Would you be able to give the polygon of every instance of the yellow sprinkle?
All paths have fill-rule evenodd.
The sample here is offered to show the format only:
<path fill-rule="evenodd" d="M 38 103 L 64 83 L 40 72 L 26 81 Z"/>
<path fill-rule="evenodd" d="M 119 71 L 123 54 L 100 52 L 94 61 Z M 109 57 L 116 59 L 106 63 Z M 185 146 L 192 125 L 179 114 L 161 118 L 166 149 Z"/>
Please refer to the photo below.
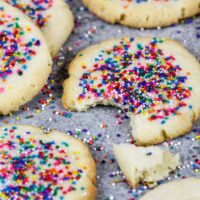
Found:
<path fill-rule="evenodd" d="M 27 26 L 26 29 L 27 31 L 31 31 L 31 30 L 30 26 Z"/>
<path fill-rule="evenodd" d="M 194 138 L 197 140 L 199 140 L 200 139 L 200 135 L 198 135 Z"/>
<path fill-rule="evenodd" d="M 37 181 L 38 179 L 37 175 L 33 175 L 31 176 L 32 180 L 33 181 Z"/>
<path fill-rule="evenodd" d="M 18 116 L 14 119 L 18 120 L 22 119 Z"/>
<path fill-rule="evenodd" d="M 16 183 L 19 184 L 20 182 L 20 180 L 16 180 Z"/>
<path fill-rule="evenodd" d="M 37 110 L 35 111 L 37 114 L 41 113 L 41 110 Z"/>
<path fill-rule="evenodd" d="M 3 197 L 0 199 L 6 199 L 7 200 L 8 198 L 5 194 L 1 193 L 0 192 L 0 197 Z"/>
<path fill-rule="evenodd" d="M 142 109 L 142 114 L 145 115 L 147 114 L 147 112 L 143 110 Z"/>
<path fill-rule="evenodd" d="M 73 153 L 74 155 L 78 155 L 80 153 L 78 151 L 74 151 Z"/>

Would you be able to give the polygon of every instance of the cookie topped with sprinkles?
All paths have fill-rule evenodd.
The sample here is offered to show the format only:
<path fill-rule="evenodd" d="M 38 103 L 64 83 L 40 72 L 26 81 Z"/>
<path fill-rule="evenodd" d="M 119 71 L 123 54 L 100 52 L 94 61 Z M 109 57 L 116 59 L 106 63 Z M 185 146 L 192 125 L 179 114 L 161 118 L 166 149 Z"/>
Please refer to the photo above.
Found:
<path fill-rule="evenodd" d="M 10 125 L 8 126 L 0 127 L 0 154 L 1 158 L 0 167 L 0 199 L 39 199 L 80 200 L 91 200 L 95 199 L 96 189 L 94 185 L 96 169 L 94 161 L 87 147 L 80 141 L 63 133 L 53 131 L 47 134 L 38 128 L 24 125 Z"/>
<path fill-rule="evenodd" d="M 65 41 L 69 36 L 73 28 L 74 24 L 73 20 L 73 16 L 68 6 L 64 1 L 65 0 L 47 0 L 43 1 L 29 0 L 2 0 L 5 2 L 19 9 L 32 19 L 42 31 L 45 37 L 50 49 L 52 56 L 55 56 L 58 52 Z"/>
<path fill-rule="evenodd" d="M 44 38 L 39 29 L 25 15 L 18 10 L 5 3 L 1 2 L 0 5 L 0 114 L 7 114 L 11 111 L 15 111 L 19 109 L 19 107 L 32 99 L 36 95 L 37 95 L 47 80 L 51 70 L 51 66 L 52 62 L 48 47 Z"/>
<path fill-rule="evenodd" d="M 130 118 L 134 138 L 138 144 L 148 145 L 162 142 L 169 139 L 174 138 L 186 133 L 191 129 L 193 123 L 198 119 L 200 112 L 200 90 L 198 86 L 200 82 L 199 78 L 200 74 L 200 65 L 196 59 L 183 47 L 178 43 L 172 40 L 167 39 L 149 38 L 132 38 L 127 37 L 119 39 L 113 39 L 91 47 L 79 53 L 69 66 L 69 77 L 64 83 L 63 105 L 70 110 L 86 111 L 89 107 L 99 104 L 116 106 L 121 108 L 127 112 Z"/>
<path fill-rule="evenodd" d="M 178 23 L 182 19 L 184 19 L 200 13 L 200 0 L 140 0 L 86 0 L 82 0 L 84 4 L 90 11 L 94 13 L 101 18 L 110 23 L 119 23 L 127 26 L 139 28 L 150 28 L 163 26 L 167 26 Z"/>
<path fill-rule="evenodd" d="M 53 2 L 53 0 L 41 1 L 36 1 L 32 0 L 28 1 L 12 0 L 5 0 L 5 2 L 19 9 L 25 13 L 27 15 L 41 28 L 45 27 L 47 25 L 48 21 L 48 19 L 52 16 L 48 15 L 45 15 L 45 11 L 51 8 L 52 8 Z"/>

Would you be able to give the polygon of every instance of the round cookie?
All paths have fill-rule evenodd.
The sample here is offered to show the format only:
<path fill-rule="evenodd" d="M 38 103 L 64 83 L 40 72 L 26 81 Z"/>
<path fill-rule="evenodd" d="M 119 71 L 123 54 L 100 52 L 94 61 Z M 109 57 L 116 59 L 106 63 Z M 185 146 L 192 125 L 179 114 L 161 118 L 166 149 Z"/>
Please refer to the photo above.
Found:
<path fill-rule="evenodd" d="M 79 140 L 58 131 L 53 131 L 47 134 L 40 129 L 35 127 L 24 125 L 7 125 L 9 126 L 0 127 L 0 153 L 1 157 L 0 168 L 0 199 L 46 199 L 81 200 L 94 200 L 96 193 L 96 187 L 94 186 L 95 180 L 96 169 L 94 161 L 86 145 Z"/>
<path fill-rule="evenodd" d="M 22 11 L 32 19 L 41 29 L 45 37 L 49 47 L 52 56 L 54 57 L 58 52 L 64 43 L 71 33 L 74 26 L 74 21 L 72 13 L 69 8 L 67 4 L 62 0 L 47 0 L 43 1 L 27 0 L 2 0 L 9 4 L 16 7 Z"/>
<path fill-rule="evenodd" d="M 200 179 L 196 178 L 188 178 L 180 180 L 171 182 L 161 185 L 148 193 L 141 198 L 139 199 L 142 200 L 161 200 L 159 199 L 166 200 L 199 200 L 200 198 L 199 188 L 200 184 Z"/>
<path fill-rule="evenodd" d="M 46 82 L 51 71 L 52 62 L 48 47 L 44 38 L 40 31 L 29 19 L 29 18 L 22 13 L 17 9 L 3 2 L 0 2 L 0 24 L 1 22 L 0 31 L 0 66 L 0 114 L 5 115 L 12 111 L 18 110 L 20 106 L 33 99 L 39 92 Z"/>
<path fill-rule="evenodd" d="M 98 104 L 118 106 L 127 112 L 130 118 L 130 123 L 132 127 L 133 136 L 138 145 L 150 145 L 159 143 L 177 137 L 186 133 L 191 130 L 193 124 L 198 118 L 200 114 L 200 78 L 200 65 L 196 59 L 183 47 L 178 43 L 169 39 L 147 38 L 134 38 L 124 37 L 126 38 L 108 40 L 98 45 L 95 45 L 80 52 L 72 62 L 69 67 L 69 77 L 64 83 L 64 93 L 62 99 L 64 107 L 71 110 L 85 111 L 90 107 L 96 106 Z"/>
<path fill-rule="evenodd" d="M 178 23 L 180 19 L 183 19 L 194 15 L 200 13 L 200 0 L 141 0 L 86 0 L 82 0 L 85 6 L 87 6 L 90 11 L 94 13 L 101 18 L 110 23 L 119 23 L 127 26 L 139 28 L 142 27 L 147 28 L 151 28 L 161 26 L 167 26 L 173 24 Z"/>

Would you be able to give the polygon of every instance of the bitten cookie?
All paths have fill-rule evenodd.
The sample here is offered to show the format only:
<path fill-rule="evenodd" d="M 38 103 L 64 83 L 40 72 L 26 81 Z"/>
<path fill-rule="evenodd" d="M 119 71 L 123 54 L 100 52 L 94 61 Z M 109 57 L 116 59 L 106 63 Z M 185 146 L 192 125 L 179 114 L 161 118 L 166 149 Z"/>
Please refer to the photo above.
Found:
<path fill-rule="evenodd" d="M 94 161 L 86 145 L 79 140 L 57 131 L 53 131 L 50 133 L 46 134 L 40 129 L 35 127 L 24 125 L 7 125 L 9 126 L 0 127 L 0 153 L 1 157 L 0 168 L 0 199 L 52 199 L 75 200 L 94 200 L 96 193 L 96 188 L 94 185 L 95 181 L 96 169 Z"/>
<path fill-rule="evenodd" d="M 139 199 L 142 200 L 185 200 L 199 200 L 200 198 L 199 188 L 200 184 L 200 179 L 196 178 L 188 178 L 180 180 L 171 182 L 161 185 L 148 193 L 141 198 Z"/>
<path fill-rule="evenodd" d="M 72 62 L 69 67 L 69 77 L 64 83 L 64 92 L 62 100 L 65 107 L 70 110 L 85 111 L 90 107 L 98 104 L 111 105 L 119 107 L 126 111 L 130 118 L 134 138 L 139 145 L 148 145 L 155 144 L 177 137 L 186 133 L 191 130 L 193 123 L 198 119 L 200 112 L 200 65 L 196 59 L 184 48 L 178 43 L 169 39 L 147 38 L 130 38 L 126 38 L 110 40 L 94 46 L 80 52 Z"/>
<path fill-rule="evenodd" d="M 52 62 L 48 47 L 44 38 L 40 31 L 29 19 L 29 18 L 22 13 L 17 9 L 3 2 L 0 2 L 0 47 L 0 114 L 6 115 L 11 111 L 15 111 L 19 109 L 20 106 L 33 99 L 39 92 L 46 82 L 51 71 Z"/>
<path fill-rule="evenodd" d="M 178 23 L 180 19 L 183 19 L 194 15 L 200 13 L 200 0 L 141 0 L 86 0 L 82 0 L 85 6 L 87 6 L 90 11 L 94 13 L 101 18 L 110 23 L 119 23 L 127 26 L 140 28 L 138 27 L 151 28 L 161 26 L 167 26 L 173 24 Z"/>
<path fill-rule="evenodd" d="M 134 189 L 136 187 L 138 183 L 143 182 L 144 182 L 151 185 L 153 184 L 155 185 L 157 181 L 158 181 L 167 177 L 171 171 L 175 170 L 176 168 L 179 164 L 179 157 L 178 155 L 174 155 L 169 152 L 158 147 L 136 147 L 135 145 L 127 144 L 120 144 L 118 145 L 114 145 L 113 148 L 114 153 L 121 170 L 126 178 L 126 179 Z"/>
<path fill-rule="evenodd" d="M 54 57 L 58 52 L 66 40 L 69 36 L 74 26 L 74 21 L 72 13 L 69 8 L 67 4 L 62 0 L 47 0 L 43 1 L 27 0 L 2 0 L 17 8 L 24 12 L 27 15 L 40 27 L 45 37 L 49 47 L 52 56 Z"/>

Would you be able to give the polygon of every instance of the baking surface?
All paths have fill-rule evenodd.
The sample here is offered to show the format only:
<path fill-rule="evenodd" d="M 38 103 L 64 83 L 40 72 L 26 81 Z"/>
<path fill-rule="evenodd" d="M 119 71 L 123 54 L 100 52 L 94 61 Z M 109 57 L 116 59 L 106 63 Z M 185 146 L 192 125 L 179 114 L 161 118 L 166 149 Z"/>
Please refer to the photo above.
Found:
<path fill-rule="evenodd" d="M 8 123 L 13 124 L 27 124 L 45 127 L 47 129 L 53 128 L 83 139 L 88 145 L 92 151 L 93 155 L 97 162 L 97 174 L 98 200 L 136 200 L 147 191 L 146 187 L 141 185 L 137 190 L 131 189 L 125 181 L 119 169 L 112 152 L 112 144 L 117 143 L 130 142 L 131 138 L 131 128 L 129 124 L 129 120 L 126 115 L 117 108 L 100 106 L 90 109 L 84 113 L 72 113 L 64 109 L 61 102 L 62 90 L 62 84 L 67 75 L 66 67 L 76 54 L 80 50 L 90 45 L 98 43 L 106 39 L 123 36 L 141 36 L 164 37 L 169 37 L 177 40 L 184 44 L 184 46 L 200 60 L 200 16 L 195 19 L 190 19 L 179 25 L 161 29 L 144 30 L 132 29 L 118 25 L 110 25 L 102 21 L 93 15 L 83 7 L 81 0 L 67 0 L 75 16 L 76 22 L 76 26 L 74 32 L 66 43 L 61 51 L 55 59 L 54 65 L 54 69 L 48 83 L 37 97 L 31 102 L 24 106 L 17 112 L 5 117 L 1 117 L 0 125 L 4 125 Z M 195 176 L 200 177 L 200 119 L 193 127 L 193 131 L 186 136 L 164 143 L 162 146 L 169 149 L 172 152 L 181 154 L 181 167 L 170 175 L 168 179 L 162 181 L 184 177 Z"/>

